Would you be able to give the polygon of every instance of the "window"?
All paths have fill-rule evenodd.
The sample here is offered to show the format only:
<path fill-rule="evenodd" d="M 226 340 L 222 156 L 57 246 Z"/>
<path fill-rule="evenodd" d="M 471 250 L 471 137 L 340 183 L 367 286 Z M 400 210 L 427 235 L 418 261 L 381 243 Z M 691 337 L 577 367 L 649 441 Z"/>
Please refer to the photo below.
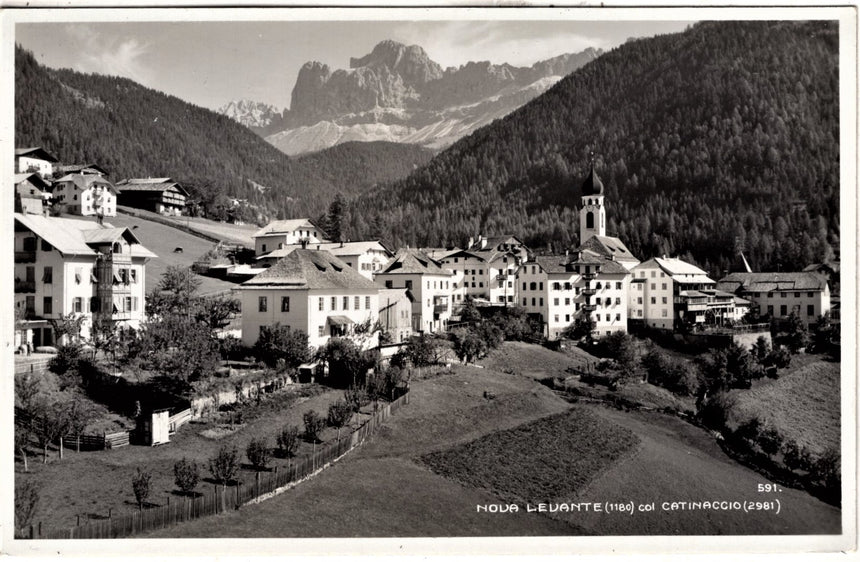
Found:
<path fill-rule="evenodd" d="M 663 296 L 665 297 L 662 297 L 662 304 L 667 304 L 667 297 Z"/>
<path fill-rule="evenodd" d="M 795 292 L 794 295 L 795 298 L 799 298 L 800 296 L 800 292 Z"/>
<path fill-rule="evenodd" d="M 267 246 L 265 243 L 261 245 L 262 251 L 264 254 L 267 250 Z"/>
<path fill-rule="evenodd" d="M 599 306 L 601 305 L 601 299 L 600 297 L 596 297 L 595 300 L 595 304 Z"/>
<path fill-rule="evenodd" d="M 543 284 L 541 281 L 539 284 L 539 290 L 543 291 Z"/>
<path fill-rule="evenodd" d="M 662 283 L 661 289 L 663 290 L 667 290 L 667 285 L 666 283 Z"/>
<path fill-rule="evenodd" d="M 407 279 L 405 282 L 405 287 L 408 289 L 412 289 L 413 287 L 412 280 Z"/>
<path fill-rule="evenodd" d="M 536 290 L 537 286 L 538 285 L 534 282 L 531 282 L 529 286 L 529 289 L 533 291 Z"/>
<path fill-rule="evenodd" d="M 318 327 L 318 336 L 320 337 L 324 337 L 325 333 L 325 329 L 324 325 L 322 325 Z"/>
<path fill-rule="evenodd" d="M 331 310 L 334 311 L 336 310 L 337 302 L 337 298 L 333 296 L 331 298 Z"/>
<path fill-rule="evenodd" d="M 616 288 L 617 290 L 621 290 L 623 287 L 623 286 L 622 282 L 616 282 Z"/>
<path fill-rule="evenodd" d="M 552 285 L 552 290 L 560 290 L 561 287 L 560 283 L 556 282 L 555 281 Z"/>
<path fill-rule="evenodd" d="M 532 300 L 532 306 L 536 306 L 536 298 L 533 297 Z"/>
<path fill-rule="evenodd" d="M 656 290 L 656 283 L 651 283 L 651 290 Z"/>
<path fill-rule="evenodd" d="M 787 315 L 787 305 L 780 305 L 780 315 L 783 316 Z"/>
<path fill-rule="evenodd" d="M 810 304 L 811 305 L 807 305 L 807 316 L 813 317 L 814 315 L 815 317 L 815 309 L 814 305 Z"/>
<path fill-rule="evenodd" d="M 637 297 L 637 304 L 641 305 L 642 303 L 643 305 L 643 298 L 641 297 Z"/>
<path fill-rule="evenodd" d="M 41 250 L 45 252 L 50 252 L 53 248 L 51 244 L 47 241 L 43 239 L 41 241 Z"/>
<path fill-rule="evenodd" d="M 787 297 L 787 293 L 783 292 L 781 292 L 780 295 L 781 298 L 785 298 Z"/>
<path fill-rule="evenodd" d="M 454 259 L 454 263 L 458 263 L 458 259 L 456 256 Z"/>
<path fill-rule="evenodd" d="M 522 304 L 523 306 L 527 306 L 527 298 L 523 298 L 522 301 L 523 301 Z"/>
<path fill-rule="evenodd" d="M 74 275 L 76 284 L 80 284 L 82 279 L 82 269 L 81 267 L 77 267 L 76 266 Z"/>
<path fill-rule="evenodd" d="M 651 297 L 651 303 L 652 305 L 656 304 L 656 297 Z"/>
<path fill-rule="evenodd" d="M 28 237 L 23 239 L 23 251 L 28 252 L 32 252 L 36 251 L 37 247 L 37 239 L 34 237 Z"/>
<path fill-rule="evenodd" d="M 600 314 L 595 314 L 595 321 L 598 322 L 600 321 Z"/>
<path fill-rule="evenodd" d="M 558 306 L 560 303 L 559 304 L 560 299 L 558 298 L 554 298 L 553 301 L 554 306 Z"/>
<path fill-rule="evenodd" d="M 667 318 L 667 310 L 665 309 L 664 308 L 661 312 L 661 316 L 665 318 L 666 316 Z"/>
<path fill-rule="evenodd" d="M 137 282 L 137 271 L 134 269 L 129 270 L 129 271 L 131 283 L 136 284 Z"/>
<path fill-rule="evenodd" d="M 522 290 L 527 290 L 527 284 L 528 283 L 524 282 L 522 284 Z"/>
<path fill-rule="evenodd" d="M 132 299 L 130 296 L 126 296 L 128 297 L 125 297 L 125 307 L 124 312 L 128 312 L 132 310 Z"/>
<path fill-rule="evenodd" d="M 265 296 L 259 296 L 258 299 L 258 311 L 261 312 L 266 312 L 267 310 L 267 297 Z"/>
<path fill-rule="evenodd" d="M 660 273 L 660 277 L 662 278 L 665 277 L 665 272 L 661 271 Z"/>
<path fill-rule="evenodd" d="M 569 306 L 570 304 L 570 298 L 565 298 L 565 306 Z"/>
<path fill-rule="evenodd" d="M 348 296 L 344 296 L 342 300 L 343 302 L 343 310 L 349 310 L 349 298 Z"/>
<path fill-rule="evenodd" d="M 44 315 L 48 315 L 52 314 L 52 297 L 51 297 L 45 296 L 47 297 L 43 297 L 43 313 Z"/>
<path fill-rule="evenodd" d="M 484 284 L 482 281 L 480 282 L 479 283 L 479 287 L 482 288 L 483 288 Z"/>
<path fill-rule="evenodd" d="M 567 314 L 565 316 L 565 322 L 570 322 L 570 316 L 571 315 Z"/>
<path fill-rule="evenodd" d="M 769 315 L 773 315 L 774 311 L 773 305 L 768 305 L 767 308 L 767 314 Z"/>
<path fill-rule="evenodd" d="M 616 306 L 621 304 L 621 298 L 619 297 L 617 297 L 615 301 Z"/>
<path fill-rule="evenodd" d="M 571 283 L 567 282 L 565 282 L 564 285 L 564 290 L 568 290 L 568 291 L 572 289 L 572 287 Z"/>
<path fill-rule="evenodd" d="M 289 312 L 290 310 L 290 297 L 288 296 L 282 296 L 281 301 L 281 312 Z"/>
<path fill-rule="evenodd" d="M 649 272 L 651 273 L 651 278 L 655 278 L 656 276 L 656 271 L 651 270 L 653 271 Z"/>
<path fill-rule="evenodd" d="M 640 309 L 641 310 L 637 310 L 637 315 L 638 317 L 642 317 L 643 313 L 644 312 Z"/>
<path fill-rule="evenodd" d="M 393 288 L 393 281 L 391 280 L 386 280 L 385 283 L 385 287 L 389 289 Z"/>
<path fill-rule="evenodd" d="M 544 299 L 542 298 L 540 298 L 539 301 L 539 306 L 543 307 L 544 303 Z"/>
<path fill-rule="evenodd" d="M 622 314 L 618 313 L 616 315 L 616 320 L 619 321 L 621 320 L 621 315 Z"/>
<path fill-rule="evenodd" d="M 323 297 L 319 297 L 318 300 L 318 310 L 320 311 L 324 311 L 324 299 Z"/>
<path fill-rule="evenodd" d="M 46 284 L 52 284 L 53 276 L 53 271 L 51 266 L 45 266 L 43 272 L 43 276 L 42 281 Z"/>
<path fill-rule="evenodd" d="M 807 295 L 807 297 L 811 297 L 810 298 L 814 296 L 814 293 L 812 292 L 808 292 Z"/>
<path fill-rule="evenodd" d="M 536 274 L 536 266 L 533 265 L 532 267 L 532 271 L 531 272 L 533 275 Z"/>
<path fill-rule="evenodd" d="M 73 300 L 73 312 L 79 313 L 82 312 L 83 305 L 81 297 L 75 297 Z"/>
<path fill-rule="evenodd" d="M 365 296 L 365 309 L 369 310 L 371 307 L 371 297 L 369 296 Z"/>

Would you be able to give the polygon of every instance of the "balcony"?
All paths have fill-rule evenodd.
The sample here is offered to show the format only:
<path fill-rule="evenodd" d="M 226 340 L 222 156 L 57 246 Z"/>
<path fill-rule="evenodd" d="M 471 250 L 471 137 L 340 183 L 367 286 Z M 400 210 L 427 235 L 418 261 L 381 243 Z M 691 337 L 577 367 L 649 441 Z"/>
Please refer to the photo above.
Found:
<path fill-rule="evenodd" d="M 582 272 L 584 273 L 580 273 L 581 277 L 586 280 L 590 280 L 595 278 L 597 276 L 597 272 Z"/>
<path fill-rule="evenodd" d="M 591 296 L 595 295 L 597 291 L 596 288 L 590 287 L 585 287 L 581 289 L 581 294 L 587 296 Z"/>
<path fill-rule="evenodd" d="M 499 281 L 504 281 L 506 280 L 508 276 L 506 274 L 502 273 L 500 273 L 494 278 Z"/>
<path fill-rule="evenodd" d="M 16 281 L 14 285 L 14 293 L 35 293 L 35 281 Z"/>
<path fill-rule="evenodd" d="M 588 303 L 584 303 L 581 305 L 581 309 L 585 311 L 592 311 L 596 310 L 597 306 L 596 304 L 586 302 Z"/>
<path fill-rule="evenodd" d="M 15 251 L 15 255 L 14 257 L 15 263 L 35 263 L 36 259 L 36 250 L 30 251 Z"/>

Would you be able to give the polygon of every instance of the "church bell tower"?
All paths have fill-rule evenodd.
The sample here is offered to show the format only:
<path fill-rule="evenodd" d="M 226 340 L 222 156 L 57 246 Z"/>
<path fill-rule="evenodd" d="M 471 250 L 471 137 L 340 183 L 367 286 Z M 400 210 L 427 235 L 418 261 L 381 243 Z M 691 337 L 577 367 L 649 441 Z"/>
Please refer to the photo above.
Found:
<path fill-rule="evenodd" d="M 604 203 L 604 186 L 594 170 L 594 160 L 592 154 L 589 174 L 582 186 L 582 204 L 580 212 L 580 244 L 584 243 L 593 236 L 606 236 L 606 215 Z"/>

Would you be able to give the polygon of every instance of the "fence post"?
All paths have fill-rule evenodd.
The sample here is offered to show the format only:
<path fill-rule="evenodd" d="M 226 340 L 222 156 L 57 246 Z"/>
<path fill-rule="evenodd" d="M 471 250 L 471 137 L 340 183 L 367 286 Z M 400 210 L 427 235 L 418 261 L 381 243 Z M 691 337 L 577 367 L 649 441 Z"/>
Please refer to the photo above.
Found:
<path fill-rule="evenodd" d="M 258 470 L 255 475 L 255 497 L 259 497 L 260 495 L 260 473 Z"/>

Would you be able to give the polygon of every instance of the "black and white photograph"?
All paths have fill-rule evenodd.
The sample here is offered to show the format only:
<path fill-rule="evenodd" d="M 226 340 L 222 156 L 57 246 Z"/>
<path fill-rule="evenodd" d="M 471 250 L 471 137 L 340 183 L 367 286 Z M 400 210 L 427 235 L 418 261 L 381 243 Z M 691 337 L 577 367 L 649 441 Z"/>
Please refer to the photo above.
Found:
<path fill-rule="evenodd" d="M 2 551 L 12 553 L 160 552 L 213 555 L 298 552 L 459 553 L 548 553 L 683 552 L 828 552 L 856 550 L 857 16 L 855 7 L 726 8 L 235 8 L 41 9 L 13 6 L 0 12 L 4 254 L 2 322 L 6 375 L 0 384 L 4 453 Z"/>

